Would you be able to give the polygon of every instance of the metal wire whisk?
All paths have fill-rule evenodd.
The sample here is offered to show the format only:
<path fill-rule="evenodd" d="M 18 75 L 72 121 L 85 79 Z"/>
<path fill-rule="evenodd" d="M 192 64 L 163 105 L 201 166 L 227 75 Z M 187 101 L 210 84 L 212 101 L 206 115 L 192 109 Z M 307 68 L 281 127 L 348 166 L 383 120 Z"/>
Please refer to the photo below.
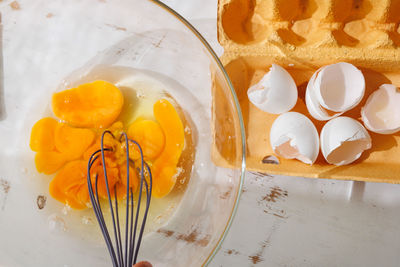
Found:
<path fill-rule="evenodd" d="M 141 243 L 151 199 L 152 185 L 152 177 L 149 165 L 144 161 L 142 149 L 136 141 L 129 139 L 124 131 L 121 135 L 120 142 L 124 138 L 126 150 L 126 173 L 127 184 L 126 193 L 126 209 L 125 236 L 124 240 L 122 239 L 120 221 L 118 212 L 117 185 L 114 186 L 114 206 L 112 198 L 111 191 L 109 187 L 105 157 L 105 151 L 113 152 L 113 148 L 108 148 L 104 146 L 104 137 L 107 133 L 115 139 L 113 134 L 109 131 L 103 131 L 101 138 L 101 148 L 92 154 L 88 162 L 87 175 L 87 181 L 90 199 L 101 230 L 107 246 L 114 267 L 130 267 L 137 262 L 137 257 Z M 109 206 L 111 214 L 112 226 L 114 234 L 114 242 L 111 238 L 104 218 L 98 191 L 98 174 L 95 175 L 95 186 L 93 190 L 91 175 L 91 168 L 97 160 L 101 160 L 103 168 Z M 137 147 L 140 154 L 140 170 L 138 170 L 140 179 L 140 184 L 137 199 L 137 203 L 136 212 L 134 212 L 134 197 L 132 189 L 129 182 L 129 166 L 135 163 L 129 159 L 129 143 L 133 144 Z M 141 223 L 139 221 L 139 216 L 142 196 L 142 192 L 145 192 L 146 205 Z M 140 229 L 137 236 L 138 225 Z M 147 173 L 148 180 L 145 178 Z M 145 190 L 142 189 L 144 184 Z M 123 242 L 125 243 L 123 248 Z"/>

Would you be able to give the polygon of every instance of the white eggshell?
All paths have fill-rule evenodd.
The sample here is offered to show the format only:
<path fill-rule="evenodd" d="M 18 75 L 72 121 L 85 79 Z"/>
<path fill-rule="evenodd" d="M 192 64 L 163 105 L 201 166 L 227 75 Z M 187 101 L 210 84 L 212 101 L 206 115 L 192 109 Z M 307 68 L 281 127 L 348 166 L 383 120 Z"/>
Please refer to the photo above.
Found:
<path fill-rule="evenodd" d="M 275 120 L 271 127 L 270 136 L 270 144 L 275 153 L 280 157 L 291 159 L 295 158 L 307 164 L 313 164 L 318 156 L 319 150 L 319 135 L 312 121 L 302 114 L 295 112 L 289 112 L 281 115 Z"/>
<path fill-rule="evenodd" d="M 249 100 L 258 108 L 266 112 L 274 114 L 280 114 L 290 110 L 296 105 L 298 94 L 296 85 L 290 74 L 283 68 L 273 63 L 269 72 L 256 84 L 250 87 L 247 92 Z"/>
<path fill-rule="evenodd" d="M 330 112 L 330 113 L 320 105 L 317 98 L 315 94 L 314 84 L 316 76 L 320 72 L 316 71 L 310 79 L 307 85 L 305 99 L 307 108 L 311 116 L 316 119 L 322 121 L 328 120 L 341 115 L 344 112 L 336 113 Z"/>
<path fill-rule="evenodd" d="M 315 78 L 314 86 L 316 98 L 321 106 L 326 109 L 335 112 L 344 112 L 351 109 L 360 103 L 365 93 L 365 80 L 361 71 L 352 64 L 344 62 L 328 65 L 322 68 Z"/>
<path fill-rule="evenodd" d="M 374 92 L 370 95 L 361 111 L 362 119 L 366 128 L 373 132 L 384 134 L 392 134 L 396 132 L 400 131 L 400 93 L 394 85 L 388 84 L 383 84 Z"/>
<path fill-rule="evenodd" d="M 322 129 L 320 137 L 321 149 L 323 155 L 328 163 L 336 165 L 344 165 L 352 163 L 359 158 L 364 151 L 371 148 L 371 139 L 366 129 L 357 121 L 351 118 L 342 116 L 335 118 L 326 123 Z"/>

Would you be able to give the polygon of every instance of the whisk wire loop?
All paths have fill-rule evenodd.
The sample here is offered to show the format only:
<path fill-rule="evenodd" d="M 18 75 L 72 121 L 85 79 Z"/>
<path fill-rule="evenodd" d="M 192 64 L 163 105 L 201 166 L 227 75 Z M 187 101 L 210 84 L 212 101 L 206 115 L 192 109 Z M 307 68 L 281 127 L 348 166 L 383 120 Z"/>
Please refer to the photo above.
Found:
<path fill-rule="evenodd" d="M 121 142 L 124 138 L 125 148 L 126 174 L 126 185 L 125 230 L 125 236 L 124 240 L 122 239 L 118 203 L 118 194 L 117 185 L 115 184 L 113 190 L 114 196 L 114 204 L 111 195 L 112 190 L 109 185 L 109 178 L 107 172 L 107 168 L 105 152 L 115 152 L 113 148 L 104 147 L 104 138 L 107 133 L 115 140 L 115 136 L 108 130 L 102 133 L 101 138 L 101 148 L 93 153 L 90 157 L 88 162 L 87 181 L 90 199 L 108 250 L 114 267 L 130 267 L 136 263 L 142 239 L 150 205 L 152 189 L 152 178 L 150 166 L 144 160 L 143 152 L 141 146 L 136 141 L 128 139 L 126 133 L 122 133 L 118 141 Z M 98 187 L 99 179 L 98 173 L 95 174 L 95 191 L 93 190 L 92 177 L 91 171 L 94 164 L 100 157 L 104 174 L 104 182 L 106 188 L 112 223 L 112 227 L 114 234 L 114 241 L 112 241 L 104 216 L 99 195 Z M 135 144 L 140 154 L 140 167 L 139 171 L 140 183 L 137 199 L 136 212 L 135 211 L 134 193 L 130 185 L 130 167 L 135 170 L 135 162 L 130 160 L 129 151 L 129 143 Z M 141 214 L 140 209 L 142 200 L 143 192 L 145 193 L 146 201 L 144 211 L 141 218 L 141 223 L 138 221 Z M 137 234 L 139 223 L 139 233 Z"/>
<path fill-rule="evenodd" d="M 98 150 L 92 154 L 89 159 L 88 164 L 88 168 L 87 179 L 89 195 L 93 208 L 94 211 L 104 238 L 112 260 L 113 266 L 116 267 L 117 265 L 115 264 L 117 260 L 110 236 L 106 226 L 101 208 L 98 196 L 98 175 L 97 173 L 95 179 L 96 193 L 97 198 L 95 198 L 95 193 L 94 195 L 92 184 L 90 172 L 92 166 L 99 156 L 95 154 L 97 154 L 101 152 L 101 150 Z M 111 149 L 106 149 L 109 150 Z"/>

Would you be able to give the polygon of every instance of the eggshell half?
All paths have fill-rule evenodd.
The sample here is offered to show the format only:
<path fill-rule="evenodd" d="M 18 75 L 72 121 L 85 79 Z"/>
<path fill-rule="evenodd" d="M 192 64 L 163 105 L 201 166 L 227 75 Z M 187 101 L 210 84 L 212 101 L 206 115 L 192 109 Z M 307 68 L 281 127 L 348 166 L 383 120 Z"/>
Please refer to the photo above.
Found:
<path fill-rule="evenodd" d="M 351 118 L 342 116 L 333 119 L 326 123 L 322 129 L 320 137 L 321 147 L 322 154 L 328 163 L 336 165 L 344 165 L 352 163 L 359 158 L 364 151 L 371 148 L 371 137 L 361 123 Z"/>
<path fill-rule="evenodd" d="M 247 92 L 249 100 L 258 108 L 266 112 L 274 114 L 280 114 L 290 110 L 296 105 L 298 94 L 297 87 L 291 75 L 283 68 L 273 63 L 269 72 L 256 84 L 250 87 Z"/>
<path fill-rule="evenodd" d="M 315 119 L 323 121 L 337 117 L 359 104 L 363 97 L 365 92 L 365 80 L 361 71 L 351 64 L 342 62 L 326 66 L 324 66 L 315 72 L 309 81 L 306 90 L 306 103 L 308 111 Z"/>
<path fill-rule="evenodd" d="M 370 95 L 361 111 L 362 119 L 366 128 L 373 132 L 384 134 L 392 134 L 400 131 L 400 92 L 394 85 L 388 84 L 383 84 L 374 92 Z"/>
<path fill-rule="evenodd" d="M 317 130 L 311 120 L 302 114 L 295 112 L 289 112 L 281 115 L 275 120 L 271 127 L 270 136 L 270 144 L 277 156 L 289 159 L 297 159 L 308 164 L 313 164 L 318 156 L 319 150 L 319 139 Z"/>
<path fill-rule="evenodd" d="M 335 112 L 344 112 L 353 108 L 361 102 L 365 92 L 365 79 L 361 71 L 352 64 L 344 62 L 333 64 L 323 67 L 317 75 L 315 79 L 314 86 L 316 96 L 321 106 L 328 110 Z"/>

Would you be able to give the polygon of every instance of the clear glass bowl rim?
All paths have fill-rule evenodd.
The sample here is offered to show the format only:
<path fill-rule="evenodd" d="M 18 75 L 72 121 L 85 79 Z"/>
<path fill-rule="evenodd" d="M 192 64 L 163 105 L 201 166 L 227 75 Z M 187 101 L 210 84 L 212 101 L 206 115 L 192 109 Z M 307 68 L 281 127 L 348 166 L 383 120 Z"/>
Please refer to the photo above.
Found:
<path fill-rule="evenodd" d="M 236 193 L 235 203 L 232 209 L 231 214 L 227 222 L 224 230 L 220 237 L 218 242 L 209 255 L 203 264 L 203 265 L 207 266 L 211 261 L 218 251 L 227 235 L 230 227 L 232 223 L 238 207 L 243 185 L 244 179 L 246 162 L 245 155 L 246 148 L 245 137 L 245 131 L 243 119 L 241 110 L 239 102 L 236 93 L 229 77 L 223 65 L 216 54 L 212 48 L 203 36 L 196 30 L 192 24 L 174 10 L 165 4 L 157 0 L 147 0 L 152 2 L 160 7 L 172 15 L 181 22 L 185 26 L 195 35 L 208 51 L 222 73 L 223 73 L 225 80 L 229 87 L 232 99 L 234 100 L 234 104 L 236 109 L 236 115 L 238 116 L 239 120 L 241 139 L 241 145 L 242 153 L 240 171 L 240 180 L 238 189 Z"/>

